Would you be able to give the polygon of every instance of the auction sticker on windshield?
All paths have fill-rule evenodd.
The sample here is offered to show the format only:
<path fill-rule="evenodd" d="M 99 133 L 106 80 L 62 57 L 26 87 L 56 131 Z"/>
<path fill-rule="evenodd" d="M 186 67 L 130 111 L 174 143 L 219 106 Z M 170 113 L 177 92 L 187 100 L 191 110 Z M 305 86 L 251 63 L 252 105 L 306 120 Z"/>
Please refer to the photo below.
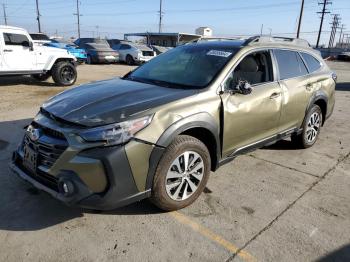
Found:
<path fill-rule="evenodd" d="M 218 50 L 210 50 L 207 54 L 207 55 L 216 56 L 224 57 L 228 57 L 232 54 L 231 52 L 227 52 Z"/>

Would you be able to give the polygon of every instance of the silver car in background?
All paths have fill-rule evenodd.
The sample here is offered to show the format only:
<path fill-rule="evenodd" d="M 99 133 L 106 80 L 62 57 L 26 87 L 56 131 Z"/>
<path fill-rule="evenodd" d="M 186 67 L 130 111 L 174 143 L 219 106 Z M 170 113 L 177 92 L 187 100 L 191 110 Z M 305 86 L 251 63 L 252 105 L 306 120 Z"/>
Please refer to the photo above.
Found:
<path fill-rule="evenodd" d="M 149 47 L 145 45 L 131 42 L 125 42 L 123 41 L 118 44 L 112 46 L 113 49 L 119 52 L 119 57 L 120 61 L 126 62 L 129 66 L 130 65 L 138 64 L 146 62 L 150 60 L 156 56 L 156 52 L 155 52 Z"/>

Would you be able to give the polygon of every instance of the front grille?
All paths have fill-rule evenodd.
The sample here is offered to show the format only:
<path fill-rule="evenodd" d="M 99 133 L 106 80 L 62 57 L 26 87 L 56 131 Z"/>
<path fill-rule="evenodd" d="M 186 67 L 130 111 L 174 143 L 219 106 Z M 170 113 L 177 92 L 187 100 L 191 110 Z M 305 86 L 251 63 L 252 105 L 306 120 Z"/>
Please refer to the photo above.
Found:
<path fill-rule="evenodd" d="M 37 141 L 33 141 L 26 135 L 25 134 L 23 145 L 28 144 L 37 152 L 38 156 L 38 161 L 37 165 L 38 167 L 42 166 L 46 169 L 47 169 L 51 168 L 56 161 L 66 149 L 68 146 L 68 144 L 66 140 L 54 138 L 55 137 L 50 137 L 46 135 L 44 135 Z"/>
<path fill-rule="evenodd" d="M 39 169 L 38 168 L 37 173 L 33 173 L 25 167 L 24 168 L 22 160 L 18 159 L 16 161 L 17 166 L 24 172 L 32 178 L 39 182 L 40 183 L 48 187 L 57 192 L 59 191 L 58 184 L 58 179 L 55 177 L 51 175 L 50 175 L 43 171 Z"/>
<path fill-rule="evenodd" d="M 143 56 L 154 56 L 154 52 L 152 51 L 142 51 Z"/>
<path fill-rule="evenodd" d="M 41 135 L 38 140 L 34 141 L 26 134 L 24 137 L 23 142 L 20 149 L 20 159 L 16 161 L 18 166 L 25 172 L 33 178 L 39 182 L 47 186 L 56 191 L 58 191 L 58 183 L 57 178 L 51 175 L 47 172 L 54 164 L 57 160 L 68 147 L 68 143 L 64 135 L 58 131 L 43 126 L 35 122 L 30 125 L 41 130 Z M 25 145 L 29 147 L 36 152 L 36 165 L 35 172 L 27 169 L 23 163 L 24 149 Z"/>
<path fill-rule="evenodd" d="M 65 136 L 60 132 L 55 130 L 41 125 L 35 122 L 34 121 L 31 125 L 36 128 L 40 129 L 44 135 L 45 135 L 56 138 L 65 140 Z"/>

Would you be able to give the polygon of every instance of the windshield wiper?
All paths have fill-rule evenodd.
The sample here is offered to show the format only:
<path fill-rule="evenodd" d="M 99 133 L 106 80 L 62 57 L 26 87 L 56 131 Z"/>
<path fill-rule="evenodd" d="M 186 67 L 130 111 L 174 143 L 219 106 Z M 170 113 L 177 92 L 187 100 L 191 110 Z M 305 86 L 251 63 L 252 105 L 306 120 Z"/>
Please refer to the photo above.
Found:
<path fill-rule="evenodd" d="M 173 83 L 165 81 L 153 79 L 144 78 L 140 78 L 131 76 L 131 74 L 127 74 L 121 79 L 138 82 L 142 83 L 151 84 L 168 88 L 183 88 L 181 89 L 195 88 L 195 87 L 187 85 L 175 83 Z"/>

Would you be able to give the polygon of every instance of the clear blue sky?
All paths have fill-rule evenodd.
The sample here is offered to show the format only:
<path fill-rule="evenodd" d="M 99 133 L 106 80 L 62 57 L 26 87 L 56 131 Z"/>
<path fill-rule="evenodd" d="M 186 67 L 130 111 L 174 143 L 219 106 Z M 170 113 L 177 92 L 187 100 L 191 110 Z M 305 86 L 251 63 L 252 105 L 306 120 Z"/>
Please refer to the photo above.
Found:
<path fill-rule="evenodd" d="M 194 33 L 195 28 L 202 26 L 208 26 L 212 28 L 215 36 L 253 35 L 260 33 L 261 24 L 264 24 L 264 33 L 268 34 L 271 28 L 273 34 L 284 36 L 295 36 L 301 0 L 177 0 L 163 0 L 164 23 L 163 32 L 181 32 Z M 158 31 L 158 20 L 159 0 L 80 0 L 82 37 L 96 35 L 97 30 L 101 37 L 121 38 L 124 33 L 154 31 Z M 41 16 L 42 31 L 50 35 L 54 34 L 57 30 L 59 35 L 69 37 L 77 35 L 76 17 L 72 14 L 76 12 L 76 0 L 39 0 Z M 6 5 L 6 9 L 8 16 L 8 24 L 23 27 L 32 32 L 37 31 L 35 0 L 2 0 Z M 302 37 L 315 44 L 320 20 L 317 12 L 321 9 L 316 0 L 305 0 L 305 8 L 302 26 Z M 340 14 L 343 22 L 347 27 L 346 31 L 350 34 L 350 0 L 333 0 L 333 4 L 328 7 L 331 12 Z M 331 16 L 327 15 L 324 24 L 322 42 L 328 44 Z"/>

